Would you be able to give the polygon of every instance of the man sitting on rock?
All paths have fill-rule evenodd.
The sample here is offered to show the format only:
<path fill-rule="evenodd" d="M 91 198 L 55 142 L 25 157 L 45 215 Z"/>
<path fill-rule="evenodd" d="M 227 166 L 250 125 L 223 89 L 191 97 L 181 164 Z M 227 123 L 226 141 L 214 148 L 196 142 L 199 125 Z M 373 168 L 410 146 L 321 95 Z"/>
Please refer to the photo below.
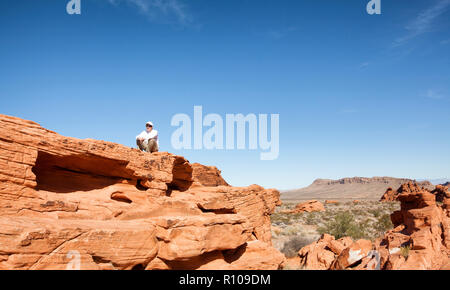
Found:
<path fill-rule="evenodd" d="M 150 152 L 148 153 L 158 152 L 159 148 L 158 139 L 158 131 L 153 129 L 153 123 L 151 122 L 147 122 L 146 125 L 146 130 L 145 130 L 136 137 L 136 141 L 139 149 L 143 151 Z"/>

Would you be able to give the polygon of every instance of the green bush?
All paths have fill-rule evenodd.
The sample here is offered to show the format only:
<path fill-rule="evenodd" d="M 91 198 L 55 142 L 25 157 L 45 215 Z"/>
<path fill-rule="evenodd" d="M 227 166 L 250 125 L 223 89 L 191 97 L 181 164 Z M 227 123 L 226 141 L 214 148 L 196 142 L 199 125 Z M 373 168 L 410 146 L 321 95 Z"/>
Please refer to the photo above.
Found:
<path fill-rule="evenodd" d="M 388 230 L 393 228 L 393 225 L 391 221 L 390 216 L 389 214 L 384 214 L 378 218 L 378 222 L 376 225 L 376 230 L 377 230 L 380 235 Z"/>
<path fill-rule="evenodd" d="M 335 219 L 328 222 L 323 226 L 318 228 L 318 233 L 322 234 L 326 233 L 332 235 L 337 239 L 348 236 L 354 239 L 358 239 L 366 237 L 367 235 L 365 232 L 365 226 L 360 225 L 356 223 L 354 217 L 351 213 L 347 211 L 348 212 L 339 212 L 335 217 Z"/>
<path fill-rule="evenodd" d="M 289 214 L 283 213 L 275 213 L 271 215 L 271 220 L 273 224 L 281 224 L 279 223 L 289 224 L 291 220 L 291 218 Z"/>
<path fill-rule="evenodd" d="M 379 218 L 381 214 L 381 209 L 372 209 L 374 210 L 369 210 L 369 214 L 370 212 L 375 218 Z"/>
<path fill-rule="evenodd" d="M 401 254 L 405 259 L 407 259 L 409 255 L 410 250 L 410 246 L 408 245 L 400 248 Z"/>

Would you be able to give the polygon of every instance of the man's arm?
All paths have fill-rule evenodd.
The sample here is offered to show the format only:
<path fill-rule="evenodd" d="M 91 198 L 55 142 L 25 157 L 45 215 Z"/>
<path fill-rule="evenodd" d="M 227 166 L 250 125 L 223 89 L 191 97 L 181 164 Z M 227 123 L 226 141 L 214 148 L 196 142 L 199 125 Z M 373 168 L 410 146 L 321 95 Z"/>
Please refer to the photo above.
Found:
<path fill-rule="evenodd" d="M 141 132 L 137 137 L 136 135 L 136 140 L 140 140 L 144 139 L 144 132 Z"/>
<path fill-rule="evenodd" d="M 152 135 L 151 139 L 158 140 L 158 131 L 156 130 L 151 131 L 153 132 L 153 137 Z"/>

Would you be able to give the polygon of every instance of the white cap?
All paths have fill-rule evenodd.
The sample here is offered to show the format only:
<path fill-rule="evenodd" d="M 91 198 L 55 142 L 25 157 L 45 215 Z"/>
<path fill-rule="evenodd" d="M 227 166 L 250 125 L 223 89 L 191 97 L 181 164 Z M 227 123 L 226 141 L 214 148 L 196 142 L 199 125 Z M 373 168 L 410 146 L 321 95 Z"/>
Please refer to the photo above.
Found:
<path fill-rule="evenodd" d="M 149 125 L 153 127 L 153 123 L 149 121 L 149 122 L 146 123 L 146 125 Z"/>

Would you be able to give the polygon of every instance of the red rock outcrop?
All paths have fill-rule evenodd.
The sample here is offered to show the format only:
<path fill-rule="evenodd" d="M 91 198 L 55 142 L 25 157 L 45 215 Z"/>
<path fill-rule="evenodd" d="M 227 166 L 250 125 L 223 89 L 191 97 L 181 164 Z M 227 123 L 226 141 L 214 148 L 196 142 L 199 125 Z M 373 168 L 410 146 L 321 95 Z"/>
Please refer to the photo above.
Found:
<path fill-rule="evenodd" d="M 365 240 L 354 241 L 350 246 L 343 246 L 341 241 L 335 241 L 333 236 L 324 235 L 316 242 L 303 248 L 299 252 L 301 266 L 307 269 L 384 269 L 388 270 L 421 269 L 447 269 L 450 265 L 450 195 L 448 191 L 444 192 L 442 205 L 436 204 L 436 195 L 424 189 L 406 184 L 402 187 L 402 191 L 396 198 L 401 202 L 401 209 L 390 216 L 395 227 L 373 243 Z"/>
<path fill-rule="evenodd" d="M 408 182 L 403 184 L 396 190 L 394 190 L 390 187 L 388 188 L 381 198 L 380 201 L 396 201 L 398 196 L 403 193 L 409 193 L 420 192 L 424 190 L 426 190 L 425 187 L 419 185 L 418 183 L 414 182 Z"/>
<path fill-rule="evenodd" d="M 397 192 L 392 189 L 394 188 L 389 187 L 385 192 L 380 199 L 381 202 L 388 202 L 394 201 L 396 200 Z"/>
<path fill-rule="evenodd" d="M 448 186 L 440 185 L 436 185 L 436 187 L 431 193 L 435 195 L 436 199 L 436 201 L 441 202 L 445 199 L 445 196 L 449 195 L 449 190 Z"/>
<path fill-rule="evenodd" d="M 320 202 L 316 200 L 311 200 L 301 203 L 297 204 L 295 208 L 289 212 L 292 213 L 297 213 L 310 212 L 325 211 L 325 209 L 324 205 Z"/>
<path fill-rule="evenodd" d="M 219 170 L 214 166 L 207 166 L 197 163 L 196 163 L 191 164 L 191 165 L 193 169 L 193 173 L 192 174 L 194 179 L 200 183 L 201 185 L 209 187 L 222 186 L 229 186 L 229 184 L 223 179 L 221 175 L 221 171 Z"/>
<path fill-rule="evenodd" d="M 270 215 L 280 202 L 278 191 L 265 189 L 256 185 L 245 187 L 229 187 L 220 176 L 220 172 L 209 167 L 193 166 L 184 157 L 162 152 L 149 154 L 114 143 L 87 139 L 83 140 L 65 137 L 43 128 L 36 123 L 0 114 L 0 269 L 64 269 L 68 268 L 95 269 L 277 269 L 283 264 L 284 256 L 271 246 Z"/>
<path fill-rule="evenodd" d="M 348 237 L 337 240 L 332 236 L 327 234 L 325 234 L 320 237 L 318 241 L 304 247 L 300 250 L 298 254 L 300 258 L 300 264 L 302 268 L 310 270 L 326 270 L 330 268 L 332 264 L 341 253 L 342 251 L 353 243 L 352 239 L 348 238 Z"/>
<path fill-rule="evenodd" d="M 335 200 L 325 200 L 325 204 L 339 204 L 339 201 Z"/>
<path fill-rule="evenodd" d="M 425 189 L 419 192 L 405 192 L 399 195 L 398 199 L 401 203 L 401 209 L 395 212 L 390 216 L 395 228 L 387 232 L 384 238 L 382 238 L 377 247 L 380 251 L 389 253 L 385 257 L 381 257 L 385 259 L 384 267 L 387 269 L 439 269 L 444 265 L 450 261 L 450 223 L 449 214 L 447 206 L 449 195 L 445 196 L 444 204 L 442 207 L 436 204 L 436 196 Z"/>

